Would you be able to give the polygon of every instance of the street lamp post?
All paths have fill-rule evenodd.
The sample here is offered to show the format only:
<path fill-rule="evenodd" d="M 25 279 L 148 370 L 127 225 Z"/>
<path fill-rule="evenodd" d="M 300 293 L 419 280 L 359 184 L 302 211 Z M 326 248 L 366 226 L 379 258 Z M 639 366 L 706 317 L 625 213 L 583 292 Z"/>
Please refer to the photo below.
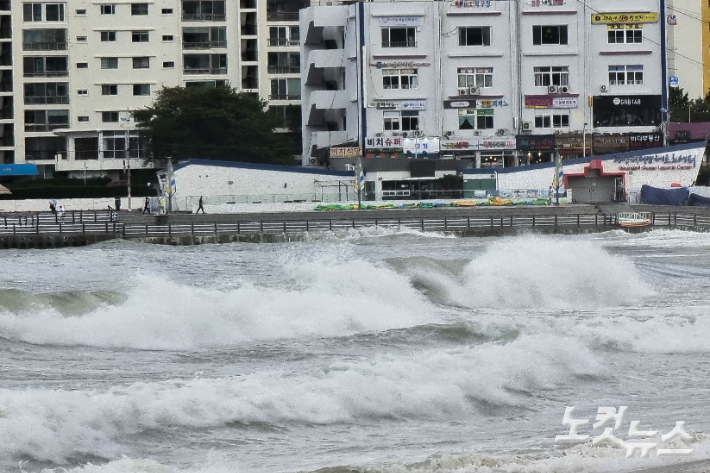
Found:
<path fill-rule="evenodd" d="M 587 125 L 586 121 L 583 125 L 583 158 L 586 158 L 586 129 Z"/>

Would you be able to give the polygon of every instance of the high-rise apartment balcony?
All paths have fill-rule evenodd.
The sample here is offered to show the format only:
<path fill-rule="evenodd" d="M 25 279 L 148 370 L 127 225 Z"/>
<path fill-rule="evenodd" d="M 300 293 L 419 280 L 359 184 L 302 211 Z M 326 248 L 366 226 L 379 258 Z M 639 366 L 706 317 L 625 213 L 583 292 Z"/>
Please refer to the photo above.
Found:
<path fill-rule="evenodd" d="M 203 42 L 182 42 L 182 50 L 203 50 L 208 49 L 227 48 L 227 41 L 207 41 Z"/>
<path fill-rule="evenodd" d="M 23 51 L 62 51 L 67 49 L 67 42 L 31 42 L 27 43 L 23 42 Z"/>
<path fill-rule="evenodd" d="M 227 67 L 221 68 L 199 68 L 183 69 L 183 73 L 187 75 L 212 75 L 227 74 Z"/>
<path fill-rule="evenodd" d="M 26 105 L 49 104 L 69 104 L 69 96 L 24 96 L 24 102 Z"/>
<path fill-rule="evenodd" d="M 195 21 L 226 21 L 225 6 L 225 2 L 222 0 L 218 1 L 208 0 L 182 0 L 182 22 Z"/>
<path fill-rule="evenodd" d="M 267 15 L 267 21 L 280 21 L 297 22 L 299 19 L 299 12 L 268 12 Z"/>

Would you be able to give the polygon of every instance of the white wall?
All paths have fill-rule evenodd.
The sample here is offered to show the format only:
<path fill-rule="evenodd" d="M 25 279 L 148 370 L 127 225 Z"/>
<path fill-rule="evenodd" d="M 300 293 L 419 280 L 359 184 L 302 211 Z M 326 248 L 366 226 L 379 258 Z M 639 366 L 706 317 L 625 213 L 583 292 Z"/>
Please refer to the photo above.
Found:
<path fill-rule="evenodd" d="M 622 155 L 616 159 L 602 159 L 602 172 L 607 173 L 625 173 L 626 194 L 640 192 L 641 186 L 645 184 L 661 188 L 670 187 L 672 183 L 678 183 L 684 186 L 689 186 L 695 182 L 706 148 L 696 148 L 681 151 L 661 153 L 649 153 L 626 160 Z M 552 183 L 554 175 L 554 166 L 545 168 L 528 170 L 520 167 L 520 171 L 498 174 L 498 188 L 502 190 L 531 189 L 547 189 Z M 563 160 L 563 171 L 565 175 L 576 174 L 582 174 L 589 163 L 581 163 L 565 165 Z M 674 160 L 682 161 L 674 164 Z M 468 174 L 469 178 L 476 174 Z M 670 162 L 664 163 L 664 158 Z"/>

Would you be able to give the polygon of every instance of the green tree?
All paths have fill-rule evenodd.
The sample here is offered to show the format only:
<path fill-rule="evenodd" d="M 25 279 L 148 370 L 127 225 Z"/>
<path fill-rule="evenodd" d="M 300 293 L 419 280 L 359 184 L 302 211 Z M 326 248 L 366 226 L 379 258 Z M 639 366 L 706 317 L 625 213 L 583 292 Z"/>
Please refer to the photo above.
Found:
<path fill-rule="evenodd" d="M 174 87 L 161 89 L 151 106 L 132 113 L 141 133 L 148 138 L 154 159 L 174 158 L 179 159 L 197 158 L 273 164 L 294 164 L 293 156 L 301 151 L 294 146 L 293 140 L 283 134 L 274 132 L 281 124 L 276 116 L 266 111 L 265 102 L 249 94 L 240 93 L 231 87 Z"/>
<path fill-rule="evenodd" d="M 691 122 L 706 122 L 710 121 L 710 92 L 702 99 L 698 98 L 693 100 L 690 102 L 691 114 Z"/>
<path fill-rule="evenodd" d="M 688 122 L 689 110 L 690 101 L 688 97 L 688 93 L 684 93 L 683 89 L 678 87 L 671 87 L 669 91 L 669 106 L 670 112 L 669 121 L 674 122 Z"/>

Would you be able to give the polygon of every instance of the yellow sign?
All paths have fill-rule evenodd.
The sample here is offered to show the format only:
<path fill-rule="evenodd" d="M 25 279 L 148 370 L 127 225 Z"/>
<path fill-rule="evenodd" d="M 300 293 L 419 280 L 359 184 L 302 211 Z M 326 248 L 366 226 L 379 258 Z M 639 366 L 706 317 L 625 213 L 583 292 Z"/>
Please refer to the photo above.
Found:
<path fill-rule="evenodd" d="M 598 13 L 591 16 L 591 20 L 592 24 L 605 24 L 628 23 L 654 23 L 658 21 L 658 17 L 657 13 Z"/>
<path fill-rule="evenodd" d="M 361 148 L 357 147 L 330 147 L 330 158 L 351 158 L 355 157 L 362 156 Z"/>

